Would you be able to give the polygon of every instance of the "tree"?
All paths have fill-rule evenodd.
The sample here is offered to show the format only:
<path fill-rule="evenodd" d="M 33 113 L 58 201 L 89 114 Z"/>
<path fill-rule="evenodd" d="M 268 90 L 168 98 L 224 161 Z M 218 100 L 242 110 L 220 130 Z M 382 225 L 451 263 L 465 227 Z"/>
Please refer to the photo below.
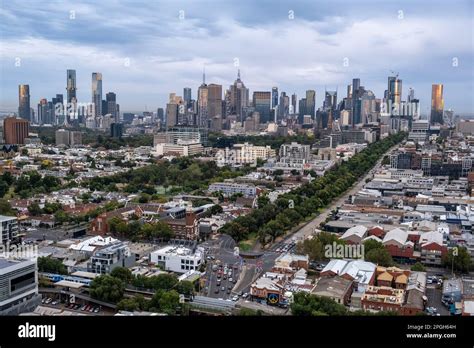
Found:
<path fill-rule="evenodd" d="M 65 266 L 60 260 L 51 258 L 52 257 L 38 257 L 37 262 L 38 266 L 38 270 L 41 272 L 53 273 L 58 274 L 67 274 L 67 270 Z"/>
<path fill-rule="evenodd" d="M 450 249 L 447 254 L 444 255 L 442 259 L 443 265 L 447 267 L 454 267 L 454 269 L 463 272 L 468 272 L 471 267 L 471 257 L 469 251 L 464 247 L 457 247 L 457 256 L 453 256 L 455 248 Z M 453 262 L 453 257 L 454 259 L 454 265 Z"/>
<path fill-rule="evenodd" d="M 329 298 L 325 297 L 321 297 L 301 292 L 297 292 L 294 297 L 294 301 L 291 305 L 291 311 L 293 315 L 298 316 L 320 316 L 325 315 L 334 316 L 347 315 L 348 311 L 345 306 L 337 303 L 333 300 Z"/>
<path fill-rule="evenodd" d="M 124 267 L 117 267 L 113 269 L 110 274 L 111 276 L 116 278 L 119 279 L 126 284 L 130 283 L 133 277 L 132 273 L 128 268 Z"/>
<path fill-rule="evenodd" d="M 386 267 L 393 265 L 393 261 L 391 256 L 388 251 L 384 248 L 376 248 L 369 251 L 370 252 L 365 252 L 365 260 Z"/>
<path fill-rule="evenodd" d="M 175 287 L 178 282 L 178 278 L 173 274 L 161 274 L 159 275 L 150 277 L 149 279 L 151 287 L 156 290 L 160 289 L 168 291 Z"/>
<path fill-rule="evenodd" d="M 117 309 L 122 310 L 130 311 L 134 311 L 139 309 L 139 305 L 138 304 L 134 298 L 124 298 L 117 303 Z"/>
<path fill-rule="evenodd" d="M 411 271 L 424 272 L 426 272 L 426 267 L 425 269 L 424 265 L 419 262 L 417 262 L 412 266 L 411 267 Z"/>
<path fill-rule="evenodd" d="M 159 300 L 159 305 L 160 311 L 167 314 L 172 315 L 176 314 L 176 310 L 180 308 L 179 295 L 177 291 L 173 290 L 170 291 L 166 292 L 165 291 L 162 295 Z"/>
<path fill-rule="evenodd" d="M 97 277 L 91 282 L 90 287 L 90 293 L 91 297 L 107 302 L 115 303 L 120 301 L 123 297 L 124 289 L 124 285 L 121 279 L 113 277 L 109 274 L 105 274 Z"/>
<path fill-rule="evenodd" d="M 31 215 L 33 216 L 37 216 L 41 214 L 42 213 L 42 209 L 40 208 L 38 203 L 34 202 L 28 206 L 28 210 Z"/>
<path fill-rule="evenodd" d="M 6 200 L 2 198 L 0 198 L 0 214 L 3 215 L 12 216 L 16 215 L 16 213 L 12 208 L 9 202 Z"/>
<path fill-rule="evenodd" d="M 176 286 L 176 291 L 180 294 L 186 295 L 189 296 L 194 294 L 194 285 L 192 282 L 188 281 L 180 281 Z"/>

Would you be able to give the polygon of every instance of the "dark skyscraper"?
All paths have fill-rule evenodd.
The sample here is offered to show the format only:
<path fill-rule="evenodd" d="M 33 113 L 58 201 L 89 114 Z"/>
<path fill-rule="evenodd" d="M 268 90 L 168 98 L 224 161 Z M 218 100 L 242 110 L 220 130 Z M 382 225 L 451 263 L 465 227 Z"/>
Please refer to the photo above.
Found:
<path fill-rule="evenodd" d="M 30 96 L 29 85 L 19 85 L 19 106 L 18 111 L 19 117 L 26 120 L 31 121 L 30 100 Z"/>
<path fill-rule="evenodd" d="M 272 109 L 276 107 L 278 104 L 278 87 L 274 87 L 272 88 L 271 97 L 271 107 Z"/>
<path fill-rule="evenodd" d="M 67 94 L 67 103 L 71 103 L 74 98 L 74 101 L 77 101 L 76 92 L 76 71 L 74 70 L 67 70 L 67 88 L 66 86 Z"/>
<path fill-rule="evenodd" d="M 183 97 L 186 107 L 186 108 L 190 108 L 191 106 L 192 92 L 191 88 L 187 87 L 186 86 L 183 90 Z"/>
<path fill-rule="evenodd" d="M 337 91 L 325 91 L 325 99 L 323 104 L 323 108 L 327 110 L 335 110 L 337 106 Z"/>
<path fill-rule="evenodd" d="M 106 101 L 107 113 L 112 115 L 114 122 L 118 123 L 119 121 L 119 116 L 117 110 L 116 98 L 116 94 L 112 92 L 110 92 L 106 94 Z"/>
<path fill-rule="evenodd" d="M 273 120 L 270 119 L 271 96 L 271 92 L 261 92 L 255 91 L 253 94 L 253 105 L 255 109 L 255 111 L 259 112 L 260 116 L 260 123 L 265 123 Z"/>
<path fill-rule="evenodd" d="M 356 100 L 359 96 L 360 80 L 359 78 L 355 78 L 353 79 L 352 88 L 352 99 Z"/>
<path fill-rule="evenodd" d="M 296 94 L 292 94 L 291 99 L 291 104 L 292 108 L 291 113 L 296 114 L 297 110 L 297 96 Z"/>
<path fill-rule="evenodd" d="M 443 124 L 444 101 L 443 96 L 443 84 L 433 84 L 432 86 L 431 109 L 431 113 L 430 122 L 432 125 L 438 123 Z"/>

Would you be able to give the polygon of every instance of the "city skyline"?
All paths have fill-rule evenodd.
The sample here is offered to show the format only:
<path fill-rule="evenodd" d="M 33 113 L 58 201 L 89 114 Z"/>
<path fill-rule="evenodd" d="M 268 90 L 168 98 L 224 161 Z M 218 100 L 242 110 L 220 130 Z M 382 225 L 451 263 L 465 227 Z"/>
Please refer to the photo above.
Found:
<path fill-rule="evenodd" d="M 78 102 L 90 101 L 90 77 L 92 72 L 103 73 L 104 92 L 112 91 L 119 96 L 122 112 L 150 110 L 165 107 L 170 93 L 181 95 L 184 87 L 191 87 L 193 99 L 197 99 L 197 91 L 202 79 L 202 68 L 206 68 L 206 83 L 223 85 L 223 91 L 232 84 L 240 67 L 242 78 L 251 95 L 256 91 L 270 91 L 276 86 L 280 92 L 293 93 L 302 98 L 307 90 L 316 90 L 316 107 L 322 106 L 325 89 L 343 91 L 353 78 L 360 78 L 362 85 L 374 92 L 377 98 L 383 98 L 387 77 L 397 72 L 403 81 L 402 100 L 406 100 L 409 87 L 413 88 L 421 102 L 423 114 L 430 114 L 431 85 L 439 83 L 444 85 L 445 109 L 452 108 L 458 114 L 474 114 L 472 72 L 472 33 L 465 29 L 473 23 L 469 16 L 472 6 L 469 1 L 457 1 L 456 6 L 433 2 L 375 4 L 369 1 L 349 5 L 337 2 L 312 4 L 308 2 L 284 3 L 274 8 L 265 2 L 255 10 L 245 1 L 237 12 L 234 5 L 226 6 L 225 10 L 214 9 L 208 2 L 145 4 L 134 6 L 129 2 L 96 4 L 85 1 L 78 4 L 70 3 L 18 6 L 13 3 L 5 4 L 1 11 L 3 19 L 1 26 L 4 33 L 4 53 L 2 57 L 2 85 L 0 99 L 0 111 L 18 111 L 18 84 L 30 85 L 31 105 L 35 105 L 42 99 L 66 93 L 65 70 L 76 70 Z M 423 6 L 431 6 L 430 17 L 423 10 Z M 27 17 L 24 26 L 14 24 Z M 363 36 L 366 40 L 353 40 L 357 36 Z"/>

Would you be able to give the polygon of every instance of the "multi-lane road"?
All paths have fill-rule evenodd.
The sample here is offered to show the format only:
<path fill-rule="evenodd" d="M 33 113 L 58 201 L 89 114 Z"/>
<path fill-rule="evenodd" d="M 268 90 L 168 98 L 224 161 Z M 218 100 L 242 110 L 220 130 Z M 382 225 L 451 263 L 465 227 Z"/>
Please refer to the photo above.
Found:
<path fill-rule="evenodd" d="M 319 227 L 321 223 L 325 221 L 330 213 L 345 202 L 349 195 L 354 195 L 362 189 L 367 179 L 372 178 L 374 171 L 380 167 L 384 156 L 381 157 L 373 168 L 347 191 L 327 207 L 315 218 L 295 232 L 286 236 L 283 240 L 276 243 L 269 248 L 259 257 L 255 259 L 244 259 L 235 252 L 236 243 L 229 235 L 220 235 L 216 238 L 212 240 L 206 241 L 203 245 L 207 250 L 207 255 L 208 259 L 205 280 L 205 285 L 201 293 L 207 296 L 217 298 L 230 299 L 235 296 L 249 291 L 251 283 L 262 273 L 271 270 L 277 257 L 285 252 L 291 252 L 295 246 L 295 242 L 303 240 L 314 233 Z M 219 273 L 211 268 L 215 265 L 223 265 L 222 269 L 227 265 L 229 269 L 232 268 L 232 282 L 230 282 L 228 273 L 225 280 L 221 272 L 220 282 L 217 281 Z M 385 153 L 388 154 L 399 145 L 397 144 Z M 232 289 L 229 294 L 229 288 Z"/>

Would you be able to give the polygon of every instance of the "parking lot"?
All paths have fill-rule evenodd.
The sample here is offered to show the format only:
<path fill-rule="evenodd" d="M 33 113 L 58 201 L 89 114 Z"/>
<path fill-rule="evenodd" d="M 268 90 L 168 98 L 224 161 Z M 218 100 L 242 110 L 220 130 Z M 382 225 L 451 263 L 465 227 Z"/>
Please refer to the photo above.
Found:
<path fill-rule="evenodd" d="M 107 312 L 102 310 L 101 306 L 91 304 L 83 303 L 70 303 L 66 302 L 58 296 L 52 295 L 48 295 L 44 294 L 41 302 L 43 306 L 64 310 L 77 312 L 84 315 L 107 315 Z"/>

